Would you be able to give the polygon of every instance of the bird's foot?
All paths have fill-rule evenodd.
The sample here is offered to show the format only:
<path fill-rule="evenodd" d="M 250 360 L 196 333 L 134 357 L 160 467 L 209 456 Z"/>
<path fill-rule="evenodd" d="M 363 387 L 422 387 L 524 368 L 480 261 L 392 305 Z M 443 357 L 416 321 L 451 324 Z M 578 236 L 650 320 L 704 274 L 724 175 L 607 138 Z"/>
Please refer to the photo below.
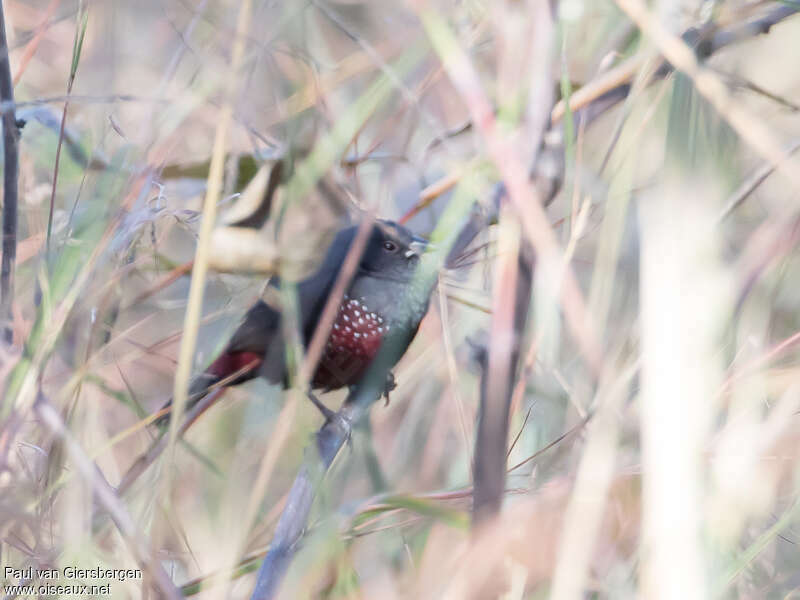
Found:
<path fill-rule="evenodd" d="M 320 411 L 327 421 L 334 421 L 337 417 L 337 413 L 329 408 L 317 398 L 311 390 L 307 391 L 307 396 L 318 410 Z"/>
<path fill-rule="evenodd" d="M 394 390 L 397 386 L 396 381 L 392 372 L 387 373 L 385 385 L 383 393 L 383 397 L 385 398 L 385 402 L 384 406 L 387 407 L 390 402 L 390 392 Z"/>
<path fill-rule="evenodd" d="M 352 422 L 339 412 L 331 410 L 316 397 L 310 389 L 306 395 L 323 415 L 327 423 L 332 423 L 345 434 L 345 442 L 348 447 L 352 447 Z"/>

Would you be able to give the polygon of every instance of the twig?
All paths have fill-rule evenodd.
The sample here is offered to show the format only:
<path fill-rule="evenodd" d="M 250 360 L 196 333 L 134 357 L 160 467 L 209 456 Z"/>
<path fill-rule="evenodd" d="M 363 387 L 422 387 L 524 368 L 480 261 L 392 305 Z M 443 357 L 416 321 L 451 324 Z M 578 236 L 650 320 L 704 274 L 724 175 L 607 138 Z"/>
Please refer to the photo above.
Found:
<path fill-rule="evenodd" d="M 167 438 L 163 432 L 152 444 L 145 453 L 138 457 L 125 473 L 116 489 L 119 496 L 123 496 L 147 469 L 163 452 L 167 445 Z M 178 436 L 182 436 L 201 414 L 210 408 L 222 395 L 223 391 L 221 389 L 206 396 L 200 401 L 188 412 L 185 420 L 178 429 Z M 149 417 L 153 421 L 168 414 L 170 409 L 167 407 Z"/>
<path fill-rule="evenodd" d="M 564 440 L 582 430 L 591 419 L 594 414 L 591 410 L 578 423 L 546 445 L 518 463 L 508 469 L 507 472 L 510 473 L 534 460 Z"/>
<path fill-rule="evenodd" d="M 24 52 L 21 58 L 16 72 L 12 82 L 16 85 L 19 81 L 31 59 L 33 57 L 50 25 L 50 21 L 62 0 L 52 0 L 45 11 L 45 14 L 33 37 L 27 44 Z"/>
<path fill-rule="evenodd" d="M 744 202 L 751 193 L 773 173 L 777 166 L 775 162 L 769 161 L 756 171 L 735 190 L 728 199 L 718 218 L 718 223 L 727 218 L 736 208 Z M 788 159 L 791 155 L 800 150 L 800 138 L 791 143 L 785 150 L 784 160 Z"/>
<path fill-rule="evenodd" d="M 533 409 L 533 404 L 528 409 L 525 416 L 522 424 L 520 427 L 518 432 L 509 446 L 506 455 L 506 461 L 510 457 L 511 453 L 516 446 L 523 433 L 525 429 Z"/>
<path fill-rule="evenodd" d="M 325 423 L 316 435 L 316 452 L 312 451 L 308 452 L 303 466 L 297 476 L 290 491 L 283 511 L 279 520 L 268 552 L 259 570 L 256 584 L 250 600 L 268 600 L 276 596 L 281 582 L 289 566 L 299 541 L 306 527 L 319 480 L 329 468 L 340 449 L 350 437 L 352 429 L 367 413 L 371 405 L 380 398 L 380 388 L 367 380 L 367 384 L 351 392 L 341 410 L 336 413 L 336 418 Z"/>
<path fill-rule="evenodd" d="M 690 79 L 697 92 L 709 103 L 737 134 L 744 141 L 765 158 L 776 165 L 776 169 L 796 188 L 800 188 L 800 175 L 788 168 L 782 160 L 783 154 L 774 134 L 753 112 L 734 101 L 731 93 L 717 75 L 698 60 L 698 53 L 687 45 L 686 36 L 682 38 L 673 34 L 661 23 L 641 0 L 615 0 L 618 7 L 638 26 L 642 33 L 649 38 L 671 65 Z M 800 6 L 787 6 L 779 13 L 783 18 L 799 10 Z M 769 29 L 770 25 L 761 24 L 756 29 L 758 33 Z"/>
<path fill-rule="evenodd" d="M 135 523 L 123 504 L 94 464 L 68 431 L 61 417 L 45 397 L 40 393 L 34 405 L 35 412 L 52 432 L 60 439 L 79 472 L 91 488 L 98 502 L 110 516 L 138 563 L 148 574 L 163 597 L 173 600 L 180 600 L 182 596 L 151 551 L 149 544 L 138 532 Z"/>
<path fill-rule="evenodd" d="M 461 178 L 468 170 L 467 168 L 461 168 L 445 176 L 422 190 L 419 195 L 419 201 L 406 212 L 399 220 L 400 224 L 404 224 L 432 203 L 437 198 L 454 188 L 458 183 Z"/>
<path fill-rule="evenodd" d="M 703 58 L 707 57 L 725 47 L 761 35 L 768 34 L 773 26 L 800 11 L 800 3 L 793 1 L 777 2 L 777 6 L 762 16 L 751 21 L 747 21 L 716 32 L 712 36 L 706 47 L 701 47 Z"/>
<path fill-rule="evenodd" d="M 10 61 L 3 4 L 0 0 L 0 101 L 10 103 L 11 107 L 2 110 L 4 162 L 3 238 L 2 247 L 2 266 L 0 270 L 0 319 L 6 323 L 3 329 L 3 339 L 10 344 L 13 338 L 13 329 L 11 325 L 13 320 L 12 309 L 14 290 L 14 274 L 17 242 L 18 202 L 18 156 L 19 134 L 13 105 L 14 99 L 10 67 Z"/>
<path fill-rule="evenodd" d="M 704 60 L 720 50 L 726 47 L 758 35 L 767 34 L 773 26 L 800 11 L 800 3 L 787 3 L 777 7 L 760 18 L 715 31 L 716 25 L 710 24 L 703 29 L 691 28 L 684 32 L 682 39 L 693 46 L 699 58 Z M 572 94 L 569 100 L 570 109 L 574 112 L 587 108 L 590 113 L 596 112 L 590 108 L 593 103 L 607 104 L 606 100 L 613 99 L 612 105 L 626 97 L 634 76 L 643 64 L 644 56 L 635 56 L 604 72 Z M 562 99 L 552 110 L 552 122 L 559 122 L 565 113 L 565 105 Z M 653 80 L 664 78 L 673 71 L 673 67 L 665 62 L 659 69 Z"/>
<path fill-rule="evenodd" d="M 190 260 L 173 268 L 150 287 L 142 292 L 129 303 L 128 307 L 132 307 L 136 306 L 151 296 L 157 293 L 170 285 L 181 277 L 188 274 L 192 271 L 194 264 L 194 260 Z"/>

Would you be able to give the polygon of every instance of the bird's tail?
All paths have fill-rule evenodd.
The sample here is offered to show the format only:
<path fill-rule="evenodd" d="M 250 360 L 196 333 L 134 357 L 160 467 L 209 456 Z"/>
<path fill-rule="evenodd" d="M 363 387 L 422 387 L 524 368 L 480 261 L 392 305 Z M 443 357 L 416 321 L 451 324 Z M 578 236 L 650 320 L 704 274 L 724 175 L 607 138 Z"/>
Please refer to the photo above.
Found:
<path fill-rule="evenodd" d="M 187 402 L 184 408 L 185 413 L 190 410 L 201 400 L 217 387 L 222 378 L 216 377 L 206 371 L 193 379 L 189 387 Z M 172 398 L 170 398 L 161 408 L 158 412 L 162 414 L 152 422 L 159 428 L 167 425 L 171 419 L 172 411 Z"/>
<path fill-rule="evenodd" d="M 189 386 L 187 402 L 185 408 L 187 412 L 212 391 L 219 388 L 237 384 L 256 377 L 260 366 L 263 361 L 263 356 L 253 352 L 242 352 L 226 351 L 221 354 L 205 371 L 193 379 Z M 171 417 L 172 398 L 163 405 L 159 412 L 164 413 L 154 420 L 154 424 L 159 427 L 166 425 Z"/>

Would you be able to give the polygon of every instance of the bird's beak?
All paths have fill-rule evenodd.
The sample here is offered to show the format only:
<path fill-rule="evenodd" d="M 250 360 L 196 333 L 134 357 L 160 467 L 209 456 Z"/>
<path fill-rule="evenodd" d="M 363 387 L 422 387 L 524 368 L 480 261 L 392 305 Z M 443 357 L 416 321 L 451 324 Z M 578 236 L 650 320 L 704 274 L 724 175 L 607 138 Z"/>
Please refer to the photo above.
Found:
<path fill-rule="evenodd" d="M 431 246 L 428 241 L 424 239 L 417 236 L 413 236 L 412 241 L 409 245 L 409 250 L 405 253 L 405 257 L 409 258 L 414 255 L 421 256 L 425 251 L 425 250 Z"/>

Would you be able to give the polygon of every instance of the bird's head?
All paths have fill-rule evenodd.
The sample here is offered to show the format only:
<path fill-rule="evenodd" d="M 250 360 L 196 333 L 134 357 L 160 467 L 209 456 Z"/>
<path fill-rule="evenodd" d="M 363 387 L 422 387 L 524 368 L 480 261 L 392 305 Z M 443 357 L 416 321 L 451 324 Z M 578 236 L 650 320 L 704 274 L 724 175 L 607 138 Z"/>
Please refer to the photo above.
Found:
<path fill-rule="evenodd" d="M 378 278 L 403 281 L 409 281 L 413 278 L 421 257 L 427 246 L 427 241 L 415 235 L 406 228 L 392 221 L 384 220 L 377 220 L 366 247 L 360 263 L 360 270 Z"/>

